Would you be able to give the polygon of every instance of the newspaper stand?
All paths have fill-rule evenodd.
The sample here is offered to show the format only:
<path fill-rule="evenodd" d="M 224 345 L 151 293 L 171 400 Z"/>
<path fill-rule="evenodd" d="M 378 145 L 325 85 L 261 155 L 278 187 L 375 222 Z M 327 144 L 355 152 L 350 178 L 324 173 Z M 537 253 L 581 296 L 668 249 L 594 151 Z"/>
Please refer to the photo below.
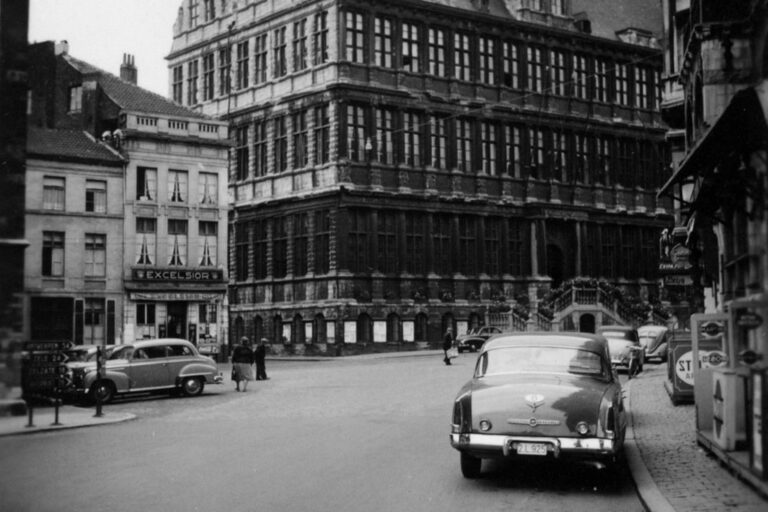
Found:
<path fill-rule="evenodd" d="M 27 402 L 28 408 L 28 427 L 33 427 L 33 404 L 36 399 L 43 398 L 52 399 L 55 407 L 54 425 L 59 425 L 59 408 L 61 404 L 61 391 L 71 384 L 67 376 L 68 369 L 65 364 L 68 358 L 65 351 L 71 347 L 72 343 L 68 341 L 41 341 L 39 342 L 25 342 L 22 349 L 28 354 L 23 361 L 22 372 L 22 386 L 23 396 Z"/>

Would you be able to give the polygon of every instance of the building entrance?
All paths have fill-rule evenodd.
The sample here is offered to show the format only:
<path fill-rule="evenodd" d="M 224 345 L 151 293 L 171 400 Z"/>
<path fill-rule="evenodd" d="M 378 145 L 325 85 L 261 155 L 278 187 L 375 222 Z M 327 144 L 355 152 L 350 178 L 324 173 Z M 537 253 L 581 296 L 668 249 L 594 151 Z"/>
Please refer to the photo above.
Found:
<path fill-rule="evenodd" d="M 174 338 L 186 339 L 187 302 L 167 302 L 167 337 Z"/>

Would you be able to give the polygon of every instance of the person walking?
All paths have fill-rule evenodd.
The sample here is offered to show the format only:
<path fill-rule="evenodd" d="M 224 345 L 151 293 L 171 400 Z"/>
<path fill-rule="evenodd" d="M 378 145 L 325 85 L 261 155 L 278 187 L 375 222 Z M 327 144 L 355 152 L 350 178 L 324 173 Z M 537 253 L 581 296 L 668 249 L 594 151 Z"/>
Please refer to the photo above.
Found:
<path fill-rule="evenodd" d="M 236 391 L 241 391 L 239 383 L 243 383 L 242 391 L 245 392 L 249 381 L 253 380 L 253 375 L 252 368 L 254 361 L 254 354 L 250 346 L 251 344 L 250 340 L 245 336 L 240 339 L 240 344 L 235 347 L 232 354 L 232 366 L 233 364 L 232 377 L 236 386 Z"/>
<path fill-rule="evenodd" d="M 265 368 L 265 362 L 266 350 L 265 343 L 267 342 L 266 338 L 262 338 L 254 351 L 254 355 L 256 368 L 256 380 L 268 380 Z"/>
<path fill-rule="evenodd" d="M 454 341 L 452 328 L 448 327 L 445 333 L 442 347 L 444 351 L 444 363 L 447 365 L 451 365 L 451 361 L 448 355 L 448 352 L 453 346 Z"/>

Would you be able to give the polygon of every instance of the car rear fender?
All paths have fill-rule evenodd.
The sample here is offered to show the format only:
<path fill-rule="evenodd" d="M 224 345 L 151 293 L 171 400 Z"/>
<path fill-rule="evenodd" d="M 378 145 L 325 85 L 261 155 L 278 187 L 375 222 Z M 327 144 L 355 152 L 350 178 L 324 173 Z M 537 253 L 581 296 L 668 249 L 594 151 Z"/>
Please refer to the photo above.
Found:
<path fill-rule="evenodd" d="M 215 376 L 218 372 L 217 368 L 201 362 L 196 362 L 184 366 L 179 372 L 176 380 L 177 384 L 184 378 L 196 376 L 200 376 L 205 378 L 207 383 L 213 382 Z"/>

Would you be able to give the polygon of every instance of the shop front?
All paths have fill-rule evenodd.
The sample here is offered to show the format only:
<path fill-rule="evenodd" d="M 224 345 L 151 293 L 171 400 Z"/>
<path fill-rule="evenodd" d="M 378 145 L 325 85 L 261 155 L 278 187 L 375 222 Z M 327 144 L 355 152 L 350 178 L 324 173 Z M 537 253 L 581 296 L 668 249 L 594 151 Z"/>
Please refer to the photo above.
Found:
<path fill-rule="evenodd" d="M 199 347 L 204 346 L 208 349 L 226 342 L 226 285 L 223 271 L 218 269 L 194 270 L 149 269 L 133 269 L 131 282 L 126 283 L 128 298 L 125 304 L 125 313 L 124 338 L 126 342 L 143 339 L 160 338 L 177 338 L 186 339 Z"/>

